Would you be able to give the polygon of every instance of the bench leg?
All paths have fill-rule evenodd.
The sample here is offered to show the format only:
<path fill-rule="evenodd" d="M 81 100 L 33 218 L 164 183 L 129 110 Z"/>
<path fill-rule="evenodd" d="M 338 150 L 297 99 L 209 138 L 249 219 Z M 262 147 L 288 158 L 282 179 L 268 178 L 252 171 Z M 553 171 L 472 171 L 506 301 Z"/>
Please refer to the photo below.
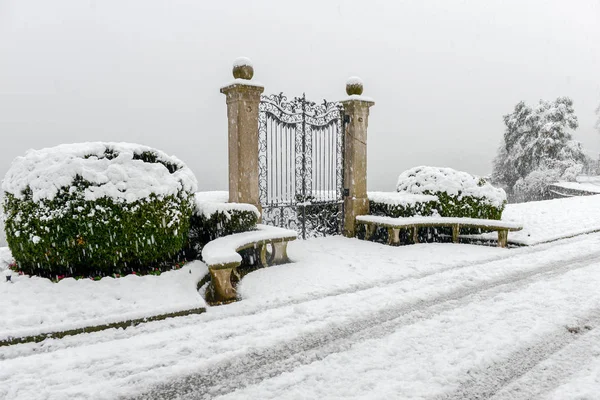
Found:
<path fill-rule="evenodd" d="M 458 243 L 459 241 L 460 226 L 457 224 L 452 226 L 452 237 L 453 243 Z"/>
<path fill-rule="evenodd" d="M 280 242 L 272 244 L 274 253 L 272 264 L 273 263 L 274 265 L 287 263 L 290 261 L 287 252 L 287 247 L 288 241 L 283 241 L 285 242 Z"/>
<path fill-rule="evenodd" d="M 283 264 L 289 262 L 289 258 L 287 252 L 287 241 L 271 243 L 271 252 L 268 251 L 268 245 L 266 244 L 261 245 L 258 250 L 260 261 L 261 267 L 267 267 L 273 265 Z"/>
<path fill-rule="evenodd" d="M 498 246 L 502 248 L 504 248 L 507 246 L 508 230 L 498 230 Z"/>
<path fill-rule="evenodd" d="M 215 300 L 222 301 L 232 300 L 236 299 L 236 292 L 231 283 L 231 276 L 233 268 L 226 268 L 222 269 L 209 269 L 213 286 L 215 290 Z"/>
<path fill-rule="evenodd" d="M 267 267 L 269 264 L 269 259 L 267 251 L 267 246 L 268 245 L 264 244 L 259 247 L 258 251 L 260 260 L 260 263 L 262 267 Z"/>
<path fill-rule="evenodd" d="M 412 236 L 413 242 L 414 244 L 418 244 L 419 242 L 418 231 L 418 227 L 416 226 L 413 227 Z"/>
<path fill-rule="evenodd" d="M 397 246 L 400 244 L 399 233 L 400 230 L 396 228 L 388 228 L 388 244 L 393 246 Z"/>
<path fill-rule="evenodd" d="M 376 228 L 376 226 L 371 224 L 365 224 L 365 233 L 364 240 L 370 240 L 374 233 Z"/>

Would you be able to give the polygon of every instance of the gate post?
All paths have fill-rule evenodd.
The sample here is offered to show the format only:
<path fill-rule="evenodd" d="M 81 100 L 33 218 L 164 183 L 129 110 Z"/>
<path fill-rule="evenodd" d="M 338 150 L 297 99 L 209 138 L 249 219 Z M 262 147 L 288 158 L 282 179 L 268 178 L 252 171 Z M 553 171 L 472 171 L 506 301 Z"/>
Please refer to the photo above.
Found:
<path fill-rule="evenodd" d="M 265 88 L 260 84 L 251 80 L 253 76 L 253 68 L 250 60 L 242 57 L 234 60 L 233 71 L 234 80 L 219 90 L 226 95 L 228 123 L 228 147 L 229 189 L 229 201 L 233 202 L 254 204 L 261 211 L 259 195 L 258 137 L 258 122 L 260 97 Z"/>
<path fill-rule="evenodd" d="M 363 88 L 362 80 L 356 77 L 352 77 L 347 80 L 346 89 L 348 97 L 341 102 L 344 108 L 344 196 L 344 223 L 343 234 L 347 237 L 355 237 L 355 217 L 359 215 L 365 215 L 369 213 L 369 201 L 367 195 L 367 133 L 369 108 L 375 104 L 371 98 L 362 96 Z"/>

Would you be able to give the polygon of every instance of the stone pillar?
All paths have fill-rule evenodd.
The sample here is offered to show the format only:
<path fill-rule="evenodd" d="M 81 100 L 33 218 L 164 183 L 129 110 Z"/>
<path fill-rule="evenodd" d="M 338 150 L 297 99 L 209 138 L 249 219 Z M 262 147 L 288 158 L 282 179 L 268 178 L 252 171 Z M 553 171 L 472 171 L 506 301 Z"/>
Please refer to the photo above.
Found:
<path fill-rule="evenodd" d="M 361 79 L 353 77 L 348 79 L 346 86 L 347 98 L 340 102 L 344 105 L 344 110 L 347 120 L 345 124 L 344 173 L 344 185 L 347 190 L 344 202 L 345 211 L 343 232 L 346 237 L 355 237 L 355 216 L 369 214 L 369 202 L 367 196 L 367 133 L 369 108 L 375 104 L 372 99 L 362 96 L 363 86 Z"/>
<path fill-rule="evenodd" d="M 261 210 L 259 195 L 258 138 L 258 122 L 260 95 L 264 91 L 264 87 L 255 81 L 251 81 L 254 71 L 250 60 L 246 58 L 239 58 L 234 63 L 233 72 L 234 80 L 229 84 L 221 88 L 220 92 L 226 95 L 228 124 L 229 176 L 229 201 L 253 204 Z"/>

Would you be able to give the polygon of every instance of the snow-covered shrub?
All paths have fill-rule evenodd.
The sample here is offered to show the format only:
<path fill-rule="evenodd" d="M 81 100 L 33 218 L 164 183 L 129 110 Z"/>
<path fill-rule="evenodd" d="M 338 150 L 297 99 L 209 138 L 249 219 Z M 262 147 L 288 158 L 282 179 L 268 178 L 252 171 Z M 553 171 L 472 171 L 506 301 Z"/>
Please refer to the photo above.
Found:
<path fill-rule="evenodd" d="M 566 158 L 564 159 L 550 159 L 542 161 L 538 168 L 516 182 L 513 188 L 512 196 L 510 198 L 512 202 L 523 202 L 544 200 L 553 198 L 549 190 L 549 186 L 557 182 L 575 182 L 577 177 L 583 172 L 584 165 L 578 161 Z"/>
<path fill-rule="evenodd" d="M 577 162 L 570 160 L 558 161 L 554 159 L 542 164 L 538 169 L 533 171 L 524 178 L 520 178 L 516 183 L 514 187 L 512 201 L 519 202 L 523 202 L 544 200 L 553 198 L 548 188 L 552 184 L 560 181 L 567 182 L 575 182 L 578 175 L 580 175 L 583 169 L 583 165 Z"/>
<path fill-rule="evenodd" d="M 432 195 L 391 192 L 368 192 L 370 215 L 385 216 L 396 218 L 400 217 L 425 216 L 437 215 L 438 201 L 437 197 Z M 383 243 L 387 242 L 387 229 L 381 228 L 372 233 L 371 240 Z M 359 224 L 356 232 L 358 237 L 364 237 L 364 225 Z M 406 232 L 402 231 L 400 240 L 406 243 Z"/>
<path fill-rule="evenodd" d="M 255 228 L 260 214 L 257 208 L 253 205 L 240 203 L 228 203 L 228 196 L 227 192 L 199 192 L 195 194 L 194 203 L 194 210 L 191 219 L 189 235 L 189 243 L 186 250 L 186 258 L 197 258 L 201 253 L 203 246 L 210 241 L 222 236 L 251 230 Z"/>
<path fill-rule="evenodd" d="M 506 203 L 506 194 L 503 189 L 495 188 L 483 178 L 449 168 L 444 168 L 421 166 L 404 171 L 399 177 L 396 190 L 400 193 L 423 195 L 432 195 L 438 198 L 435 211 L 438 215 L 446 217 L 463 217 L 493 219 L 500 219 Z M 432 206 L 432 214 L 434 213 Z"/>
<path fill-rule="evenodd" d="M 20 269 L 27 273 L 45 276 L 66 275 L 96 275 L 109 274 L 172 260 L 187 240 L 196 182 L 194 175 L 183 162 L 160 151 L 144 146 L 131 144 L 95 142 L 65 145 L 39 150 L 29 150 L 26 155 L 15 159 L 2 184 L 5 195 L 4 207 L 7 241 Z"/>
<path fill-rule="evenodd" d="M 561 180 L 569 182 L 574 182 L 576 181 L 578 176 L 582 173 L 584 166 L 581 164 L 573 164 L 573 165 L 566 167 L 561 177 Z"/>
<path fill-rule="evenodd" d="M 549 185 L 558 181 L 560 176 L 558 169 L 549 169 L 544 168 L 533 171 L 524 178 L 520 178 L 516 183 L 514 187 L 514 202 L 520 202 L 535 201 L 539 200 L 550 199 L 550 194 L 548 190 Z"/>
<path fill-rule="evenodd" d="M 368 195 L 371 215 L 387 216 L 396 218 L 399 217 L 424 216 L 437 215 L 438 200 L 437 196 L 405 193 L 391 192 L 369 192 Z"/>

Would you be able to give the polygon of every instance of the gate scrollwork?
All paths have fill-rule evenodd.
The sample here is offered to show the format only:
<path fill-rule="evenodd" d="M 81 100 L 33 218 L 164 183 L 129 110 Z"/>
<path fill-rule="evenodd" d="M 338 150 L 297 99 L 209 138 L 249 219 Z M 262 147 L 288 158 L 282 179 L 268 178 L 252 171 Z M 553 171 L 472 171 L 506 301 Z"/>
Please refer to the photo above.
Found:
<path fill-rule="evenodd" d="M 263 211 L 263 223 L 299 230 L 301 238 L 339 234 L 341 230 L 343 215 L 343 109 L 340 103 L 323 101 L 319 104 L 306 100 L 304 95 L 290 100 L 283 94 L 262 96 L 259 111 L 259 194 Z"/>

